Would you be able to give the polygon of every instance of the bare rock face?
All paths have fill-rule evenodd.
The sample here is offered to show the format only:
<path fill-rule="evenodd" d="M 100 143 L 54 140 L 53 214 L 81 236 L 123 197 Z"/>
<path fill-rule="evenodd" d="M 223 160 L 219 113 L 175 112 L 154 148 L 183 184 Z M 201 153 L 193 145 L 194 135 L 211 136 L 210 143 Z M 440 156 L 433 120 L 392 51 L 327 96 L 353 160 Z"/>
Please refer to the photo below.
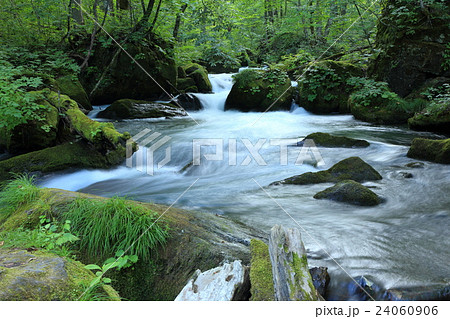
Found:
<path fill-rule="evenodd" d="M 271 229 L 271 233 L 269 239 L 269 251 L 272 267 L 273 278 L 275 290 L 275 299 L 279 301 L 288 301 L 295 300 L 299 301 L 314 300 L 318 300 L 318 294 L 313 284 L 311 276 L 308 267 L 306 253 L 299 230 L 295 228 L 286 229 L 280 225 L 276 225 Z"/>
<path fill-rule="evenodd" d="M 248 300 L 248 295 L 250 286 L 248 273 L 248 269 L 242 265 L 241 260 L 237 260 L 232 263 L 226 263 L 222 266 L 211 269 L 202 273 L 200 270 L 197 270 L 194 275 L 176 298 L 175 301 L 221 301 L 244 300 Z"/>

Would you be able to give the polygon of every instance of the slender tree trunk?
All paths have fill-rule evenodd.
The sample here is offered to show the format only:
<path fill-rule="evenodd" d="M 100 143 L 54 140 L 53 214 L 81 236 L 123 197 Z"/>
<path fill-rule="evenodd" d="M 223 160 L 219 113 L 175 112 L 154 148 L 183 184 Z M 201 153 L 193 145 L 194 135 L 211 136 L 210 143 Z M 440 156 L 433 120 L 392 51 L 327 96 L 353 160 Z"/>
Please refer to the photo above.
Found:
<path fill-rule="evenodd" d="M 149 30 L 148 33 L 151 33 L 153 30 L 156 24 L 159 14 L 161 6 L 162 0 L 159 0 L 159 2 L 155 13 L 154 18 L 151 25 Z"/>
<path fill-rule="evenodd" d="M 71 0 L 70 2 L 70 6 L 71 16 L 73 20 L 77 22 L 77 24 L 83 25 L 84 23 L 83 11 L 82 10 L 80 6 L 82 6 L 82 0 Z"/>
<path fill-rule="evenodd" d="M 186 10 L 188 6 L 187 4 L 183 4 L 179 13 L 177 14 L 173 31 L 173 36 L 176 41 L 178 41 L 179 40 L 178 35 L 179 31 L 182 21 L 182 17 Z"/>

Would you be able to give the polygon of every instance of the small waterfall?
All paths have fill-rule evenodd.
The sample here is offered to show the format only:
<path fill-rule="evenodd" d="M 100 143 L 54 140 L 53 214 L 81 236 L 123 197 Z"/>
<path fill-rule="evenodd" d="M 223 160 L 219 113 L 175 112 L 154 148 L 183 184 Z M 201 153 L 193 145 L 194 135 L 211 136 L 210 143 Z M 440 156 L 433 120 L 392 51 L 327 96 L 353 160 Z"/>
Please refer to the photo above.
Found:
<path fill-rule="evenodd" d="M 193 93 L 201 102 L 204 110 L 220 111 L 224 111 L 226 99 L 231 90 L 233 83 L 232 78 L 232 74 L 211 74 L 207 77 L 209 77 L 212 87 L 213 94 Z"/>

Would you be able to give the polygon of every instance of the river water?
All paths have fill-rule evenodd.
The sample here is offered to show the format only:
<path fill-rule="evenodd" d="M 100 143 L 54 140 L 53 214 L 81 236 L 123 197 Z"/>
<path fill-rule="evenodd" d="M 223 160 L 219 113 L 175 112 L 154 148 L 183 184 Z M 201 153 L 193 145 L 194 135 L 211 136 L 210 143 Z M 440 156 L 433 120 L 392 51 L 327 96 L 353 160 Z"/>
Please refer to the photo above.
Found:
<path fill-rule="evenodd" d="M 192 118 L 130 120 L 114 123 L 120 132 L 128 131 L 134 136 L 146 128 L 172 139 L 154 153 L 154 162 L 159 164 L 166 156 L 166 148 L 170 146 L 171 161 L 159 169 L 155 165 L 152 176 L 124 164 L 109 170 L 80 170 L 48 175 L 42 182 L 42 186 L 53 187 L 105 196 L 127 196 L 133 199 L 170 205 L 190 186 L 195 183 L 177 202 L 175 206 L 224 215 L 267 231 L 275 224 L 282 224 L 288 227 L 301 227 L 302 237 L 308 252 L 310 266 L 327 266 L 331 277 L 329 299 L 361 299 L 352 292 L 352 277 L 364 276 L 383 288 L 426 286 L 430 287 L 448 285 L 450 281 L 449 251 L 450 247 L 450 170 L 448 166 L 426 162 L 423 168 L 409 168 L 404 165 L 414 161 L 406 157 L 409 144 L 414 137 L 434 137 L 429 133 L 414 132 L 405 127 L 377 126 L 355 120 L 349 115 L 317 116 L 293 104 L 291 112 L 245 113 L 234 111 L 224 112 L 224 103 L 232 85 L 231 74 L 210 75 L 214 94 L 196 94 L 204 106 L 204 110 L 191 113 Z M 383 204 L 369 209 L 325 200 L 314 200 L 313 195 L 333 184 L 268 186 L 272 182 L 305 172 L 326 169 L 349 156 L 359 156 L 381 173 L 383 180 L 366 184 L 386 200 Z M 372 144 L 366 149 L 319 148 L 319 153 L 325 164 L 319 167 L 313 165 L 318 159 L 316 153 L 296 147 L 280 148 L 279 142 L 292 144 L 312 132 L 325 132 L 367 140 Z M 206 139 L 219 145 L 200 147 L 201 156 L 200 165 L 191 167 L 180 174 L 181 169 L 193 160 L 193 145 L 208 144 Z M 223 149 L 223 160 L 205 159 L 204 154 L 212 154 Z M 405 178 L 403 173 L 411 173 L 414 178 Z M 281 154 L 281 149 L 287 150 L 287 155 Z M 139 155 L 134 154 L 134 166 Z M 295 162 L 303 159 L 303 165 Z M 141 147 L 142 153 L 148 150 Z"/>

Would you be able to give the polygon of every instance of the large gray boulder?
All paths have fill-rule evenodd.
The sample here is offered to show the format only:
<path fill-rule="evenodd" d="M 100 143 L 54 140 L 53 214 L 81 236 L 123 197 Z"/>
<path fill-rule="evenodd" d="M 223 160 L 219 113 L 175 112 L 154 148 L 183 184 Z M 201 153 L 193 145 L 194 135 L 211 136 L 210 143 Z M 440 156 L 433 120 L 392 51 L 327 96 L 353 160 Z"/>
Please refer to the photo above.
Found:
<path fill-rule="evenodd" d="M 250 287 L 248 272 L 247 268 L 243 266 L 240 260 L 237 260 L 232 263 L 226 263 L 222 266 L 214 268 L 204 272 L 197 270 L 194 275 L 176 298 L 175 301 L 222 301 L 243 300 L 248 299 L 248 294 Z"/>
<path fill-rule="evenodd" d="M 308 300 L 311 301 L 318 300 L 319 296 L 313 284 L 311 276 L 308 267 L 305 247 L 304 247 L 299 230 L 296 228 L 291 228 L 287 229 L 279 225 L 275 225 L 271 230 L 269 241 L 269 251 L 272 267 L 273 278 L 275 291 L 275 299 L 279 301 L 288 301 L 293 300 L 304 301 Z"/>

